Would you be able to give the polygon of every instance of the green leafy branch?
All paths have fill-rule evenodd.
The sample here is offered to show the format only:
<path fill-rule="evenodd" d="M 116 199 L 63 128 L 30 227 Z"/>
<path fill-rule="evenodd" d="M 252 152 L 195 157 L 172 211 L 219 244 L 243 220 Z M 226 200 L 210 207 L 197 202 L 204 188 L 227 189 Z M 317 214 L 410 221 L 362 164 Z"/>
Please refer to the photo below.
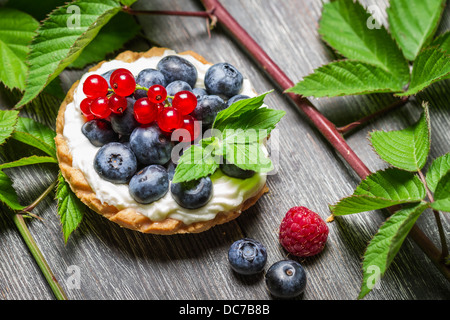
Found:
<path fill-rule="evenodd" d="M 402 130 L 385 132 L 380 130 L 370 133 L 370 141 L 377 154 L 393 167 L 378 171 L 370 175 L 359 184 L 352 195 L 341 200 L 330 208 L 334 216 L 340 216 L 387 208 L 400 205 L 400 209 L 393 213 L 379 229 L 370 242 L 364 254 L 363 263 L 363 280 L 359 298 L 363 298 L 374 286 L 371 281 L 375 266 L 382 277 L 399 250 L 403 242 L 416 221 L 425 210 L 430 208 L 434 210 L 442 245 L 442 261 L 445 261 L 449 254 L 438 211 L 450 212 L 450 152 L 432 161 L 425 177 L 422 171 L 427 162 L 430 148 L 431 130 L 428 104 L 424 104 L 424 110 L 420 118 L 414 125 Z"/>

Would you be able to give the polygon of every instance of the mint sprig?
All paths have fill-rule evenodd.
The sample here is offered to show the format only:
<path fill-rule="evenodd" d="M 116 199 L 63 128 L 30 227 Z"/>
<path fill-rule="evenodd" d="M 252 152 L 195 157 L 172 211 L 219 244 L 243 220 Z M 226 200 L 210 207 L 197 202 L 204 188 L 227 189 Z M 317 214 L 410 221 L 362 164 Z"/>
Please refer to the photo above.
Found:
<path fill-rule="evenodd" d="M 226 109 L 219 112 L 211 128 L 212 136 L 204 138 L 196 145 L 191 146 L 184 151 L 178 162 L 173 179 L 173 183 L 178 183 L 198 179 L 213 174 L 224 160 L 246 170 L 252 170 L 258 172 L 270 172 L 273 168 L 273 164 L 264 152 L 262 144 L 284 115 L 285 111 L 270 109 L 263 106 L 265 97 L 269 92 L 252 98 L 239 100 Z"/>

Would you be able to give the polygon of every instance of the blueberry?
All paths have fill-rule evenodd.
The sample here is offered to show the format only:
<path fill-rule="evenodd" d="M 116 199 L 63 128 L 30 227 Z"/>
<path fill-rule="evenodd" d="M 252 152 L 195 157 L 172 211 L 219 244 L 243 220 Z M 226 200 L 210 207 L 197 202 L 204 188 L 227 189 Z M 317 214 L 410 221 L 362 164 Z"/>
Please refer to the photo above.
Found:
<path fill-rule="evenodd" d="M 218 63 L 208 68 L 208 69 L 205 75 L 204 83 L 207 91 L 210 94 L 219 95 L 223 95 L 228 98 L 230 98 L 237 94 L 241 91 L 243 83 L 243 76 L 235 67 L 228 63 Z"/>
<path fill-rule="evenodd" d="M 131 179 L 129 183 L 129 191 L 134 200 L 140 203 L 144 204 L 148 204 L 160 199 L 168 192 L 169 186 L 169 182 L 168 175 L 166 170 L 163 166 L 159 165 L 151 165 L 144 168 L 135 174 Z"/>
<path fill-rule="evenodd" d="M 163 74 L 168 83 L 172 82 L 176 80 L 181 80 L 186 82 L 192 87 L 194 87 L 197 81 L 198 73 L 194 65 L 186 59 L 179 56 L 174 55 L 170 55 L 163 58 L 159 61 L 157 65 L 157 69 Z"/>
<path fill-rule="evenodd" d="M 208 94 L 204 88 L 200 88 L 196 87 L 198 88 L 193 88 L 192 91 L 196 96 L 197 98 L 198 99 L 203 96 Z"/>
<path fill-rule="evenodd" d="M 245 170 L 240 168 L 234 164 L 230 163 L 221 163 L 220 168 L 225 175 L 236 178 L 242 179 L 246 179 L 252 177 L 255 173 L 255 171 L 251 170 Z"/>
<path fill-rule="evenodd" d="M 110 119 L 112 127 L 114 131 L 121 135 L 130 135 L 134 129 L 140 125 L 136 120 L 134 116 L 134 112 L 133 112 L 135 100 L 129 96 L 126 101 L 128 102 L 127 107 L 123 113 L 124 114 L 111 114 Z"/>
<path fill-rule="evenodd" d="M 167 82 L 163 74 L 158 70 L 150 68 L 148 68 L 141 71 L 140 71 L 136 78 L 136 84 L 148 88 L 152 86 L 153 85 L 158 84 L 163 86 L 166 87 L 167 83 Z M 134 97 L 136 100 L 140 98 L 147 97 L 147 93 L 145 90 L 139 89 L 134 92 Z"/>
<path fill-rule="evenodd" d="M 167 85 L 166 89 L 168 97 L 169 96 L 173 96 L 177 93 L 181 91 L 188 91 L 192 92 L 193 89 L 192 88 L 187 82 L 180 80 L 175 80 Z M 169 103 L 171 103 L 172 99 L 170 98 L 168 98 Z"/>
<path fill-rule="evenodd" d="M 258 273 L 262 271 L 267 261 L 267 251 L 264 245 L 263 245 L 258 241 L 253 239 L 247 238 L 243 238 L 245 239 L 238 240 L 231 245 L 228 252 L 228 260 L 233 270 L 240 274 L 249 275 Z"/>
<path fill-rule="evenodd" d="M 95 119 L 84 123 L 82 127 L 82 132 L 95 147 L 101 147 L 106 144 L 110 142 L 114 142 L 119 140 L 119 135 L 113 130 L 110 122 L 106 120 L 102 119 Z"/>
<path fill-rule="evenodd" d="M 135 156 L 131 149 L 119 142 L 111 142 L 100 148 L 96 154 L 94 160 L 94 169 L 102 178 L 113 183 L 127 183 L 135 173 L 137 169 L 137 161 Z"/>
<path fill-rule="evenodd" d="M 169 161 L 171 157 L 171 153 L 173 146 L 169 136 L 168 138 L 155 123 L 145 127 L 137 127 L 132 133 L 130 137 L 130 145 L 138 160 L 142 165 L 158 164 L 163 165 Z"/>
<path fill-rule="evenodd" d="M 239 95 L 236 95 L 230 98 L 227 102 L 227 106 L 232 106 L 230 105 L 237 101 L 250 98 L 249 96 L 245 95 L 237 94 Z"/>
<path fill-rule="evenodd" d="M 192 113 L 193 117 L 197 120 L 202 121 L 203 126 L 210 126 L 214 121 L 219 111 L 226 109 L 227 106 L 223 99 L 216 95 L 206 95 L 199 98 L 196 107 Z"/>
<path fill-rule="evenodd" d="M 169 161 L 166 166 L 167 166 L 167 171 L 169 180 L 172 181 L 173 177 L 175 173 L 176 168 L 176 164 L 175 164 L 171 161 Z"/>
<path fill-rule="evenodd" d="M 177 183 L 172 183 L 171 188 L 171 192 L 172 196 L 177 203 L 182 207 L 189 209 L 196 209 L 206 205 L 212 197 L 213 191 L 213 187 L 211 179 L 208 177 L 204 177 L 197 180 L 193 180 L 185 182 Z"/>
<path fill-rule="evenodd" d="M 305 289 L 307 281 L 306 273 L 300 263 L 292 260 L 283 260 L 275 263 L 266 271 L 265 279 L 267 287 L 273 296 L 281 298 L 292 298 L 301 294 Z"/>

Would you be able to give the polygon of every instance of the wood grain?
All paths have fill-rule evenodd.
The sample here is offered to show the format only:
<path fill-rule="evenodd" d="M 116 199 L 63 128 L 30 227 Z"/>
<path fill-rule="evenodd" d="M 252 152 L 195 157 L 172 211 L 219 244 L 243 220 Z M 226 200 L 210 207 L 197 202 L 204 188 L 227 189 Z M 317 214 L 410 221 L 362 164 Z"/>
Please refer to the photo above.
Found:
<path fill-rule="evenodd" d="M 227 260 L 227 251 L 232 242 L 245 236 L 257 239 L 265 244 L 268 250 L 268 266 L 287 256 L 277 243 L 277 228 L 284 214 L 292 206 L 303 205 L 315 210 L 325 219 L 330 213 L 327 206 L 352 193 L 359 179 L 293 105 L 279 91 L 267 96 L 267 104 L 273 108 L 285 110 L 287 114 L 279 126 L 281 137 L 280 164 L 278 173 L 268 179 L 269 192 L 257 204 L 234 221 L 200 234 L 168 236 L 146 235 L 123 229 L 92 212 L 87 212 L 81 226 L 64 245 L 55 202 L 50 197 L 37 207 L 35 212 L 44 218 L 44 222 L 33 220 L 28 223 L 33 235 L 70 299 L 272 299 L 265 288 L 263 276 L 245 277 L 231 272 Z M 337 58 L 332 50 L 323 44 L 317 32 L 322 3 L 316 0 L 223 0 L 223 4 L 292 80 L 297 81 L 317 67 Z M 351 300 L 357 298 L 361 280 L 361 257 L 368 242 L 385 218 L 384 212 L 376 211 L 339 218 L 329 224 L 330 234 L 326 249 L 318 256 L 302 260 L 308 275 L 307 291 L 298 299 L 310 300 L 329 299 Z M 230 62 L 249 78 L 258 92 L 270 90 L 275 86 L 220 27 L 214 28 L 210 39 L 203 19 L 184 17 L 138 16 L 145 36 L 154 43 L 179 51 L 194 50 L 212 62 Z M 448 80 L 430 87 L 403 107 L 375 120 L 347 136 L 350 145 L 372 171 L 387 167 L 373 151 L 367 140 L 367 133 L 373 130 L 400 129 L 414 122 L 420 114 L 421 100 L 429 101 L 431 107 L 432 137 L 431 158 L 450 152 L 449 112 L 450 84 Z M 450 286 L 415 244 L 408 238 L 381 283 L 381 288 L 372 291 L 365 299 L 450 299 Z M 0 218 L 0 299 L 54 299 L 52 294 L 16 230 L 7 210 L 2 207 Z M 391 95 L 375 95 L 313 100 L 314 104 L 337 125 L 343 125 L 381 108 L 394 100 Z M 42 192 L 55 176 L 55 170 L 50 164 L 10 170 L 22 202 L 29 203 Z M 202 10 L 198 1 L 158 0 L 136 2 L 136 9 L 181 10 Z M 44 111 L 35 116 L 35 111 L 27 107 L 23 115 L 33 116 L 54 128 L 54 121 L 58 107 L 57 103 L 41 103 Z M 427 211 L 417 223 L 435 243 L 439 243 L 433 215 Z M 66 281 L 69 277 L 68 266 L 79 266 L 81 277 L 80 289 L 68 289 Z M 67 70 L 60 77 L 66 90 L 79 78 L 83 71 Z M 13 158 L 24 153 L 20 145 L 7 145 L 0 159 Z M 450 29 L 450 11 L 447 7 L 438 32 Z M 127 49 L 148 49 L 147 41 L 131 42 Z M 388 5 L 386 0 L 361 2 L 379 5 L 382 10 Z M 449 231 L 449 221 L 444 217 L 444 229 Z M 5 107 L 9 102 L 2 96 Z"/>

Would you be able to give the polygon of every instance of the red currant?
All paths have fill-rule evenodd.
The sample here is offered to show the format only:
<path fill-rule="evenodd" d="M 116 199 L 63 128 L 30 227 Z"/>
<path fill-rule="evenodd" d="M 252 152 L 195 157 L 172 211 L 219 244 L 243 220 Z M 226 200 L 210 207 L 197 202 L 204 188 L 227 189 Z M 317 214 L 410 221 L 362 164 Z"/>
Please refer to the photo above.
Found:
<path fill-rule="evenodd" d="M 125 110 L 127 107 L 127 99 L 124 97 L 120 96 L 116 94 L 114 94 L 108 99 L 109 107 L 113 113 L 120 114 L 122 114 Z"/>
<path fill-rule="evenodd" d="M 180 112 L 176 109 L 172 107 L 165 107 L 159 112 L 157 120 L 160 129 L 166 132 L 171 132 L 176 129 L 181 128 L 182 124 L 183 124 L 182 120 L 182 116 Z"/>
<path fill-rule="evenodd" d="M 140 98 L 135 102 L 133 112 L 134 110 L 134 116 L 137 121 L 142 124 L 148 124 L 156 120 L 158 113 L 158 109 L 156 105 L 150 102 L 151 101 L 147 98 Z"/>
<path fill-rule="evenodd" d="M 106 118 L 111 114 L 111 110 L 109 107 L 108 99 L 105 97 L 101 97 L 94 99 L 90 106 L 90 110 L 92 114 L 93 115 L 97 117 L 102 119 Z"/>
<path fill-rule="evenodd" d="M 119 68 L 112 73 L 110 79 L 110 84 L 115 93 L 121 96 L 126 97 L 130 95 L 135 91 L 136 85 L 135 79 L 132 73 L 128 70 L 124 68 Z"/>
<path fill-rule="evenodd" d="M 82 113 L 87 119 L 88 121 L 93 119 L 94 117 L 91 112 L 90 110 L 90 106 L 91 106 L 93 100 L 92 100 L 88 98 L 84 98 L 80 104 L 80 109 Z"/>
<path fill-rule="evenodd" d="M 186 132 L 181 133 L 181 134 L 178 140 L 179 142 L 188 141 L 194 141 L 199 135 L 201 131 L 201 129 L 200 122 L 195 120 L 192 116 L 188 115 L 184 115 L 182 118 L 182 125 L 180 129 L 186 129 L 190 136 L 186 136 Z"/>
<path fill-rule="evenodd" d="M 83 91 L 86 96 L 91 99 L 94 99 L 99 97 L 106 96 L 108 91 L 108 84 L 107 82 L 102 76 L 98 75 L 90 75 L 85 81 L 83 84 Z"/>
<path fill-rule="evenodd" d="M 155 84 L 157 85 L 152 85 L 148 90 L 147 95 L 149 99 L 152 103 L 160 103 L 164 102 L 167 96 L 167 92 L 165 87 L 161 85 Z"/>
<path fill-rule="evenodd" d="M 191 113 L 195 108 L 197 105 L 197 99 L 196 95 L 189 91 L 181 91 L 175 94 L 172 102 L 172 106 L 178 110 L 182 115 L 186 115 Z"/>

